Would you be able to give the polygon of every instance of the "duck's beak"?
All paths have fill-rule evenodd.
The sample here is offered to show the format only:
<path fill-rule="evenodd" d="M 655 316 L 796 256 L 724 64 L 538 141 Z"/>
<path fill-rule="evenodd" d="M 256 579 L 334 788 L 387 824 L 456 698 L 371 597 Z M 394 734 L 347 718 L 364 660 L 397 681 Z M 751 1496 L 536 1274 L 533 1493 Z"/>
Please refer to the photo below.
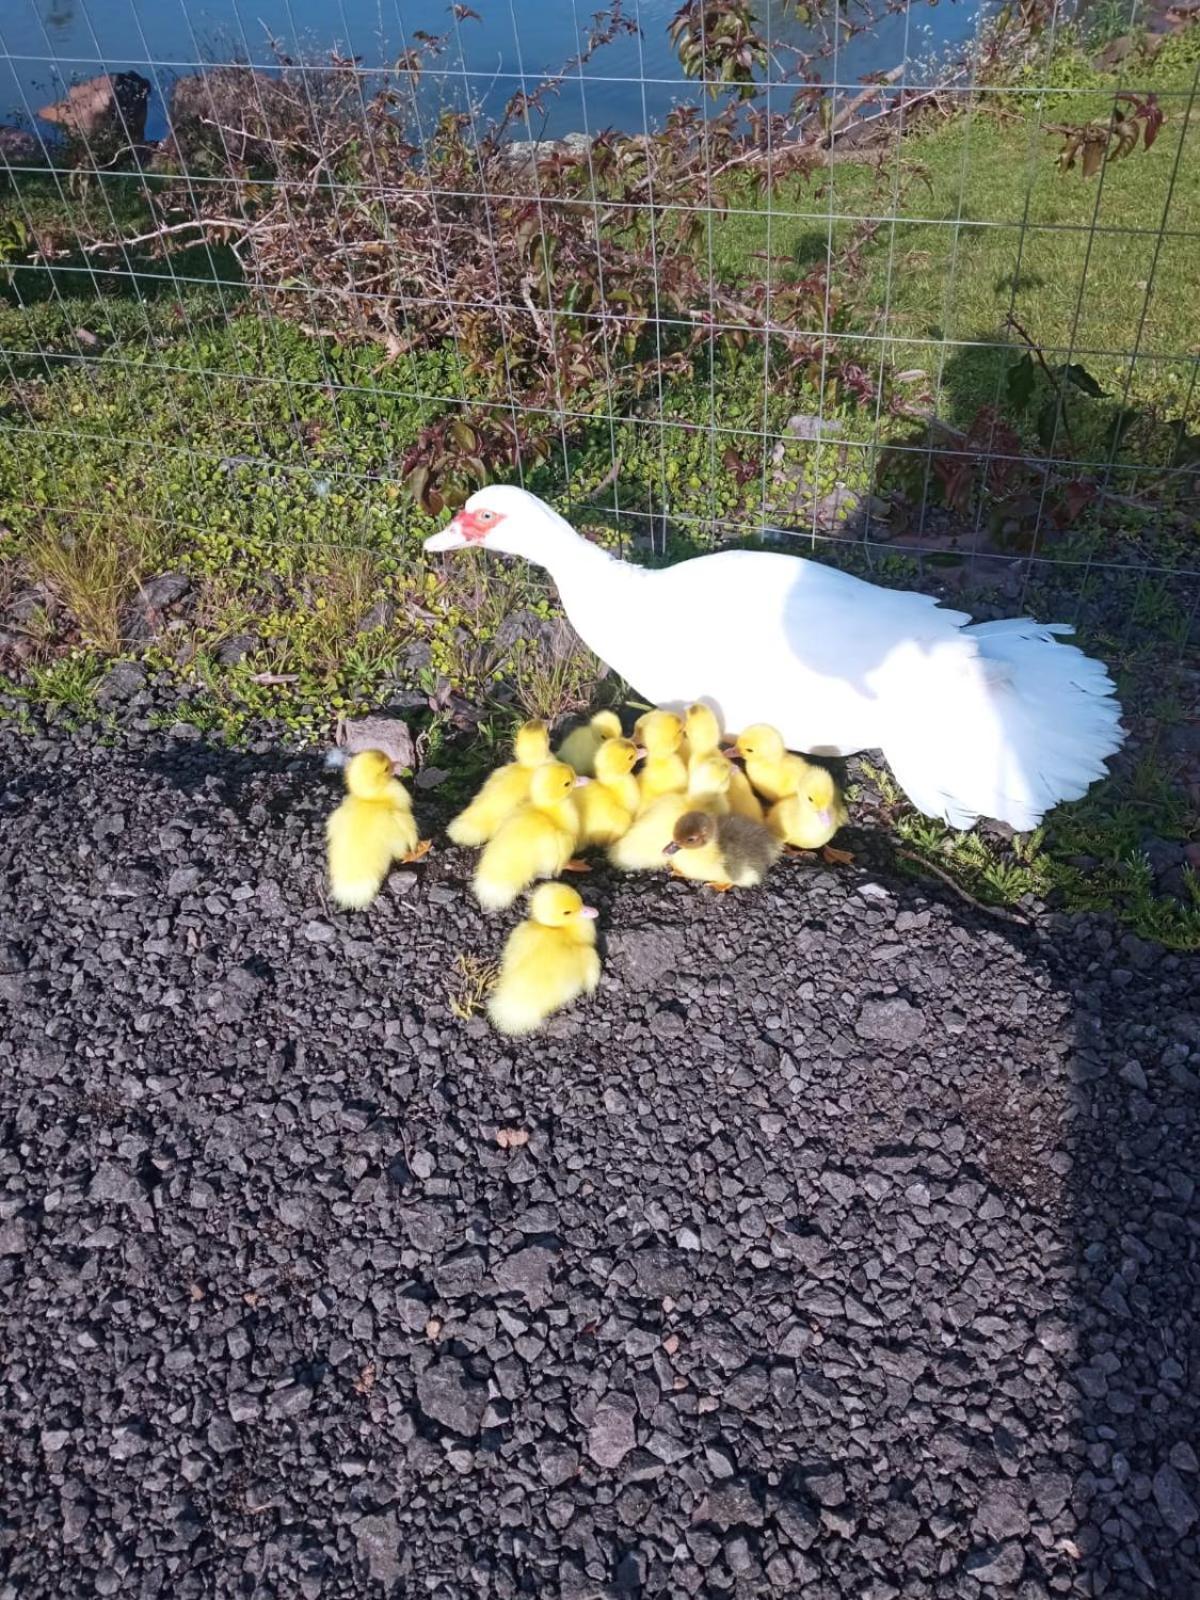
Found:
<path fill-rule="evenodd" d="M 832 815 L 830 810 L 825 807 L 817 811 L 816 815 L 819 822 L 822 826 L 828 826 L 832 820 Z"/>
<path fill-rule="evenodd" d="M 728 759 L 733 760 L 741 759 L 741 753 L 736 745 L 721 746 L 720 753 Z"/>
<path fill-rule="evenodd" d="M 599 914 L 597 908 L 585 905 L 580 908 L 578 915 L 582 918 L 588 920 L 592 920 L 597 918 Z"/>
<path fill-rule="evenodd" d="M 587 786 L 591 780 L 585 775 L 577 775 L 574 780 L 573 788 L 581 788 Z"/>
<path fill-rule="evenodd" d="M 680 851 L 681 847 L 677 841 L 672 841 L 664 847 L 663 854 L 668 856 L 672 856 Z"/>
<path fill-rule="evenodd" d="M 454 516 L 449 524 L 441 531 L 428 537 L 424 542 L 424 548 L 427 552 L 438 553 L 462 548 L 468 543 L 460 513 Z"/>

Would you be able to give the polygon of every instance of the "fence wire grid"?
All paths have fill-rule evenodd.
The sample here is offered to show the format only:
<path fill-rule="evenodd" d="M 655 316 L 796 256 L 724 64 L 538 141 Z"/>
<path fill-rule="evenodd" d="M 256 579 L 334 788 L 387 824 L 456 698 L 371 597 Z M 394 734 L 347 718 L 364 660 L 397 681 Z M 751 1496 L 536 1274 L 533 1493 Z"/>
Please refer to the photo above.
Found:
<path fill-rule="evenodd" d="M 196 494 L 145 510 L 182 547 L 207 534 L 213 484 L 280 486 L 323 507 L 349 498 L 361 523 L 330 542 L 378 551 L 380 491 L 393 527 L 426 526 L 482 481 L 508 476 L 653 557 L 754 537 L 889 575 L 898 556 L 922 578 L 999 586 L 1018 609 L 1049 584 L 1081 609 L 1115 583 L 1124 642 L 1166 594 L 1180 656 L 1194 630 L 1200 574 L 1194 541 L 1200 480 L 1196 328 L 1200 55 L 1179 18 L 1136 5 L 1101 15 L 1046 6 L 1009 47 L 993 7 L 979 7 L 950 42 L 923 32 L 937 10 L 895 2 L 870 19 L 873 57 L 836 15 L 799 33 L 790 6 L 759 6 L 763 54 L 741 110 L 706 32 L 736 5 L 694 4 L 700 67 L 689 75 L 663 40 L 672 9 L 634 0 L 609 57 L 586 46 L 590 19 L 569 4 L 575 58 L 542 96 L 543 10 L 525 0 L 477 0 L 477 7 L 387 4 L 277 16 L 283 47 L 232 0 L 216 7 L 220 39 L 206 37 L 210 10 L 183 0 L 168 16 L 135 0 L 21 0 L 1 21 L 0 352 L 5 380 L 3 513 L 20 540 L 97 515 L 96 502 L 72 497 L 61 452 L 93 452 L 114 474 L 164 461 Z M 425 279 L 413 268 L 415 228 L 453 240 L 473 228 L 493 274 L 467 281 L 432 247 Z M 95 117 L 70 111 L 69 89 L 104 75 L 137 75 Z M 266 214 L 298 244 L 294 271 L 274 277 L 256 252 Z M 410 175 L 399 189 L 378 148 L 400 126 L 412 147 Z M 397 407 L 407 431 L 363 448 L 363 421 Z M 611 151 L 645 150 L 639 187 L 609 172 Z M 302 181 L 280 152 L 300 128 L 315 143 Z M 258 530 L 255 546 L 280 553 L 322 532 Z M 449 109 L 466 152 L 451 163 L 442 130 Z M 236 450 L 199 422 L 236 419 Z M 445 36 L 418 72 L 412 62 L 436 26 Z M 259 341 L 225 338 L 250 315 Z M 231 118 L 224 75 L 245 101 Z M 691 162 L 683 189 L 670 162 Z M 531 250 L 524 274 L 505 260 Z"/>

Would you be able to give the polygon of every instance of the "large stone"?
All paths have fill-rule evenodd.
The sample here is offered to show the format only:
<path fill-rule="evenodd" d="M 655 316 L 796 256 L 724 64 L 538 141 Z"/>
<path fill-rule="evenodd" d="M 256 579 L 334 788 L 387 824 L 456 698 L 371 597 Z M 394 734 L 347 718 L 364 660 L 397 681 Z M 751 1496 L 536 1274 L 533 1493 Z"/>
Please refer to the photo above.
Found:
<path fill-rule="evenodd" d="M 367 1565 L 371 1580 L 384 1585 L 388 1593 L 400 1575 L 400 1530 L 395 1512 L 360 1518 L 353 1526 L 359 1558 Z"/>
<path fill-rule="evenodd" d="M 86 140 L 106 134 L 118 134 L 128 143 L 140 143 L 144 138 L 151 83 L 137 72 L 103 74 L 72 86 L 63 99 L 39 109 L 36 116 Z"/>
<path fill-rule="evenodd" d="M 34 134 L 25 129 L 3 125 L 0 129 L 0 166 L 26 166 L 44 163 L 45 157 L 42 145 Z"/>
<path fill-rule="evenodd" d="M 598 1405 L 588 1434 L 587 1448 L 589 1456 L 598 1466 L 615 1469 L 636 1444 L 634 1420 L 636 1409 L 633 1399 L 623 1394 L 615 1393 L 605 1396 Z"/>
<path fill-rule="evenodd" d="M 388 756 L 399 770 L 410 769 L 415 765 L 415 747 L 407 725 L 402 719 L 383 716 L 368 716 L 360 718 L 342 720 L 338 730 L 338 743 L 349 756 L 370 749 L 380 750 Z"/>
<path fill-rule="evenodd" d="M 460 1362 L 450 1357 L 445 1357 L 421 1373 L 417 1383 L 418 1401 L 425 1415 L 464 1436 L 473 1436 L 479 1433 L 487 1400 L 487 1386 L 472 1378 Z"/>
<path fill-rule="evenodd" d="M 865 1001 L 855 1026 L 859 1037 L 867 1041 L 891 1044 L 898 1047 L 909 1047 L 925 1033 L 926 1023 L 923 1014 L 906 1000 L 899 996 L 882 999 Z"/>
<path fill-rule="evenodd" d="M 1024 1552 L 1021 1544 L 1015 1540 L 1003 1544 L 987 1546 L 968 1555 L 965 1562 L 965 1570 L 980 1583 L 1001 1588 L 1006 1591 L 1020 1579 L 1024 1566 Z"/>
<path fill-rule="evenodd" d="M 1190 1530 L 1200 1515 L 1196 1502 L 1188 1491 L 1175 1468 L 1165 1463 L 1155 1474 L 1153 1481 L 1153 1490 L 1155 1502 L 1162 1519 L 1176 1537 L 1183 1538 Z"/>

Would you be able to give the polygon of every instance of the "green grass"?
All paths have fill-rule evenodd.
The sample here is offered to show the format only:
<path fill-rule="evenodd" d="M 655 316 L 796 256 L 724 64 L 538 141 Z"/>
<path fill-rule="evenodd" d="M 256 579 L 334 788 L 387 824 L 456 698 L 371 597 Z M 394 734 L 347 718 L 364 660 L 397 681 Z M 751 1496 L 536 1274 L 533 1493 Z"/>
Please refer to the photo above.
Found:
<path fill-rule="evenodd" d="M 883 352 L 898 370 L 924 370 L 945 420 L 966 428 L 980 404 L 996 404 L 1010 356 L 1005 321 L 1011 310 L 1038 344 L 1084 363 L 1105 389 L 1161 416 L 1179 416 L 1187 402 L 1196 343 L 1194 237 L 1200 217 L 1200 115 L 1186 113 L 1200 62 L 1200 28 L 1165 44 L 1155 61 L 1128 66 L 1126 83 L 1156 93 L 1168 117 L 1152 150 L 1107 165 L 1101 180 L 1058 171 L 1054 161 L 1062 141 L 1042 130 L 1044 124 L 1108 118 L 1119 79 L 1096 71 L 1070 51 L 1028 74 L 1026 87 L 1049 81 L 1048 92 L 983 97 L 975 110 L 942 122 L 931 119 L 885 155 L 881 168 L 843 162 L 821 171 L 787 203 L 772 206 L 768 240 L 777 271 L 804 270 L 824 262 L 831 234 L 835 248 L 858 217 L 889 217 L 868 247 L 866 282 L 833 282 L 858 302 L 860 319 L 884 339 Z M 716 265 L 727 276 L 765 270 L 755 252 L 767 251 L 768 218 L 761 214 L 728 216 L 714 231 Z M 1089 442 L 1095 447 L 1111 412 L 1111 403 L 1096 402 Z M 1092 352 L 1131 352 L 1145 304 L 1138 359 Z M 1144 453 L 1145 436 L 1128 443 Z"/>

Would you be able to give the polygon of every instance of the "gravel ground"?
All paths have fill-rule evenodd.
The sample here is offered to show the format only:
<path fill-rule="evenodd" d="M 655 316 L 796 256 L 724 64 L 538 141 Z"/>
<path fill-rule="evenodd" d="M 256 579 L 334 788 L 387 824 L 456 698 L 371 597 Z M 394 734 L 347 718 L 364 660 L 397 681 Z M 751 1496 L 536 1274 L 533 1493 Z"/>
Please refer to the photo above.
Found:
<path fill-rule="evenodd" d="M 450 1011 L 457 955 L 495 955 L 509 921 L 488 921 L 463 892 L 470 860 L 447 847 L 402 872 L 365 917 L 334 915 L 322 896 L 320 828 L 337 790 L 314 757 L 228 752 L 164 734 L 24 736 L 0 732 L 0 1073 L 1 1597 L 304 1596 L 796 1596 L 816 1600 L 1200 1594 L 1197 1154 L 1200 1016 L 1198 966 L 1089 920 L 1039 915 L 1023 928 L 890 872 L 868 837 L 846 870 L 785 863 L 762 892 L 721 898 L 674 882 L 590 880 L 607 954 L 600 994 L 519 1049 Z"/>

